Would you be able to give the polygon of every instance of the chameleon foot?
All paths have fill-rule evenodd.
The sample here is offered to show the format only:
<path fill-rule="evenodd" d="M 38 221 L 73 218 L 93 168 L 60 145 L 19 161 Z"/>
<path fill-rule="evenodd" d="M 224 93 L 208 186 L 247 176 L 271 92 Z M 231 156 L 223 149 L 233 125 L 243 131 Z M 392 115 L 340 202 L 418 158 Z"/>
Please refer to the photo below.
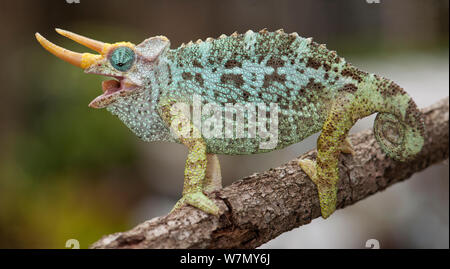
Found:
<path fill-rule="evenodd" d="M 351 143 L 349 139 L 347 138 L 346 138 L 341 146 L 340 151 L 347 154 L 355 155 L 355 152 Z"/>
<path fill-rule="evenodd" d="M 317 176 L 316 162 L 308 159 L 303 159 L 298 162 L 301 168 L 309 177 L 317 187 L 318 191 L 321 210 L 322 217 L 325 219 L 329 217 L 336 209 L 337 197 L 337 187 L 332 184 L 327 183 L 327 179 L 322 179 Z"/>
<path fill-rule="evenodd" d="M 188 204 L 197 208 L 207 213 L 209 213 L 218 216 L 219 214 L 219 209 L 215 203 L 204 194 L 201 192 L 195 192 L 193 193 L 188 193 L 183 196 L 176 204 L 170 213 L 183 206 L 184 205 Z"/>

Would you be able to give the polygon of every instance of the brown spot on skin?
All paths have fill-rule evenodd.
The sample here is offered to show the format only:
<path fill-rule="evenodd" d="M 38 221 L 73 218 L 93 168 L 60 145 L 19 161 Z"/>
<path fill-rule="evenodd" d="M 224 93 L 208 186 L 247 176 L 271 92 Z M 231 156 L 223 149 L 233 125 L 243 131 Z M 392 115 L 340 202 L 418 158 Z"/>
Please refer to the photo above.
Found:
<path fill-rule="evenodd" d="M 196 60 L 193 61 L 193 66 L 196 67 L 203 68 L 203 67 L 200 62 L 199 62 Z"/>
<path fill-rule="evenodd" d="M 250 95 L 247 91 L 244 91 L 243 94 L 244 101 L 248 101 L 248 99 Z"/>
<path fill-rule="evenodd" d="M 304 87 L 307 89 L 311 91 L 318 91 L 324 89 L 325 87 L 322 83 L 318 82 L 314 82 L 315 80 L 314 78 L 310 78 L 309 83 Z"/>
<path fill-rule="evenodd" d="M 204 80 L 201 74 L 200 73 L 196 73 L 195 77 L 195 81 L 200 84 L 200 85 L 202 88 L 204 84 Z"/>
<path fill-rule="evenodd" d="M 347 77 L 353 77 L 353 72 L 351 70 L 347 69 L 343 69 L 341 73 L 342 76 Z"/>
<path fill-rule="evenodd" d="M 291 44 L 298 38 L 294 35 L 288 35 L 288 37 L 287 46 L 291 46 Z"/>
<path fill-rule="evenodd" d="M 327 80 L 329 79 L 329 74 L 327 73 L 324 74 L 324 79 Z"/>
<path fill-rule="evenodd" d="M 346 84 L 340 89 L 338 90 L 341 91 L 350 93 L 354 93 L 358 90 L 357 86 L 356 86 L 353 84 Z"/>
<path fill-rule="evenodd" d="M 331 68 L 331 66 L 329 64 L 325 63 L 323 65 L 324 69 L 328 72 Z"/>
<path fill-rule="evenodd" d="M 223 74 L 221 77 L 221 83 L 225 84 L 228 83 L 232 83 L 238 88 L 240 88 L 244 83 L 244 82 L 243 78 L 241 74 Z"/>
<path fill-rule="evenodd" d="M 425 136 L 425 132 L 423 124 L 415 124 L 422 122 L 422 115 L 420 111 L 418 110 L 416 105 L 412 99 L 410 99 L 408 103 L 408 107 L 406 111 L 406 123 L 410 126 L 417 126 L 421 136 Z"/>
<path fill-rule="evenodd" d="M 308 58 L 308 60 L 306 64 L 306 67 L 312 67 L 310 68 L 318 69 L 321 65 L 322 64 L 315 59 L 313 58 Z"/>
<path fill-rule="evenodd" d="M 241 62 L 235 61 L 237 60 L 231 59 L 233 60 L 229 60 L 225 63 L 225 67 L 226 69 L 230 69 L 236 67 L 237 67 L 241 68 L 242 66 Z"/>
<path fill-rule="evenodd" d="M 309 78 L 309 81 L 307 85 L 303 86 L 299 89 L 299 91 L 298 95 L 303 97 L 306 100 L 293 103 L 293 109 L 296 110 L 301 110 L 305 105 L 309 105 L 310 103 L 314 103 L 320 100 L 321 96 L 323 96 L 325 87 L 320 81 L 316 83 L 314 78 Z"/>
<path fill-rule="evenodd" d="M 185 80 L 191 80 L 193 76 L 192 75 L 191 73 L 187 72 L 183 72 L 182 74 L 182 78 Z"/>
<path fill-rule="evenodd" d="M 338 68 L 336 66 L 333 70 L 335 70 L 333 71 L 337 73 L 338 72 Z"/>
<path fill-rule="evenodd" d="M 269 75 L 267 73 L 264 77 L 263 85 L 262 87 L 266 88 L 272 84 L 274 82 L 278 82 L 284 84 L 284 83 L 286 80 L 286 76 L 285 74 L 279 75 L 278 73 L 274 72 L 273 73 Z"/>
<path fill-rule="evenodd" d="M 209 58 L 208 61 L 209 64 L 212 65 L 214 64 L 214 62 L 212 58 Z"/>
<path fill-rule="evenodd" d="M 382 95 L 386 97 L 390 97 L 396 95 L 402 94 L 406 94 L 406 93 L 403 88 L 400 87 L 400 86 L 393 82 L 391 82 L 387 80 L 382 80 L 382 81 L 379 85 L 380 90 Z M 388 84 L 389 82 L 389 86 Z"/>
<path fill-rule="evenodd" d="M 275 68 L 273 69 L 277 69 L 279 67 L 283 67 L 285 63 L 284 61 L 277 57 L 272 56 L 267 62 L 266 65 Z"/>
<path fill-rule="evenodd" d="M 264 56 L 262 55 L 260 55 L 258 59 L 258 64 L 259 64 L 264 60 Z"/>
<path fill-rule="evenodd" d="M 217 70 L 217 68 L 215 66 L 212 70 L 212 72 L 216 72 Z"/>
<path fill-rule="evenodd" d="M 359 70 L 349 65 L 348 65 L 341 71 L 341 75 L 346 77 L 350 77 L 359 82 L 359 83 L 362 82 L 362 77 L 368 73 Z"/>
<path fill-rule="evenodd" d="M 172 84 L 173 80 L 172 75 L 171 68 L 168 64 L 168 83 L 169 85 Z"/>

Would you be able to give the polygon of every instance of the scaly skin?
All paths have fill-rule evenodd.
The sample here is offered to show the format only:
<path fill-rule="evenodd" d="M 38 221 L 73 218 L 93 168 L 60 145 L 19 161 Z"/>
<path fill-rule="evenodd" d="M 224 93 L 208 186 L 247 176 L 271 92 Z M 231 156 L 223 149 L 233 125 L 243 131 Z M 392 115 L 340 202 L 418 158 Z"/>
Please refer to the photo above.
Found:
<path fill-rule="evenodd" d="M 347 137 L 348 132 L 358 119 L 379 112 L 374 125 L 375 135 L 382 148 L 390 157 L 403 161 L 413 158 L 421 149 L 424 141 L 424 134 L 422 117 L 415 104 L 403 89 L 390 80 L 358 70 L 325 46 L 299 36 L 295 33 L 287 34 L 281 30 L 274 32 L 263 30 L 257 33 L 250 31 L 244 34 L 235 34 L 188 44 L 172 50 L 168 39 L 161 36 L 150 38 L 136 46 L 130 43 L 118 43 L 104 45 L 101 56 L 88 56 L 94 61 L 84 70 L 89 73 L 118 77 L 121 82 L 121 88 L 104 94 L 93 101 L 90 105 L 97 108 L 106 107 L 110 112 L 117 116 L 138 136 L 146 141 L 167 141 L 180 143 L 186 146 L 189 151 L 186 163 L 183 196 L 173 209 L 189 204 L 209 213 L 217 215 L 220 209 L 203 193 L 221 188 L 220 168 L 216 154 L 255 154 L 283 148 L 302 140 L 314 133 L 321 131 L 317 144 L 317 160 L 300 160 L 299 164 L 317 186 L 322 214 L 325 219 L 336 209 L 339 153 L 354 153 Z M 278 143 L 272 148 L 261 148 L 260 143 L 265 139 L 259 135 L 249 138 L 205 137 L 188 113 L 174 109 L 176 104 L 183 103 L 195 108 L 194 96 L 199 96 L 201 103 L 214 103 L 223 108 L 226 104 L 276 103 L 280 109 L 278 115 Z M 128 63 L 132 67 L 125 71 L 119 71 L 124 65 L 117 66 L 118 62 L 127 60 L 127 55 L 118 53 L 112 57 L 112 51 L 124 44 L 136 54 Z M 188 137 L 182 136 L 183 122 L 187 122 L 191 131 L 201 135 Z M 250 127 L 247 122 L 249 113 L 244 116 L 246 129 Z M 205 122 L 210 116 L 201 115 L 201 123 Z"/>

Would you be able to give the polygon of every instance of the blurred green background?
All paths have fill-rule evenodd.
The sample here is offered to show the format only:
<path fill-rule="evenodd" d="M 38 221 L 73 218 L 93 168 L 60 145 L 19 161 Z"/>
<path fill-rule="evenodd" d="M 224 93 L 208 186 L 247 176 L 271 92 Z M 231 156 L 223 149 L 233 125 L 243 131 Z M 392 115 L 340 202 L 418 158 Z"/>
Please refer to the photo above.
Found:
<path fill-rule="evenodd" d="M 101 92 L 102 77 L 87 74 L 44 51 L 34 39 L 34 33 L 39 32 L 53 42 L 73 51 L 87 52 L 85 48 L 56 34 L 53 29 L 58 27 L 106 42 L 129 41 L 137 44 L 148 37 L 163 34 L 171 40 L 172 48 L 190 40 L 265 28 L 273 31 L 283 27 L 286 32 L 296 32 L 305 37 L 311 36 L 364 70 L 382 75 L 397 81 L 415 98 L 422 108 L 448 95 L 448 0 L 412 1 L 401 0 L 393 1 L 381 0 L 379 4 L 369 4 L 364 0 L 333 1 L 319 0 L 295 1 L 232 0 L 228 1 L 122 1 L 114 0 L 92 1 L 82 0 L 77 4 L 69 0 L 39 1 L 1 1 L 0 8 L 2 65 L 0 65 L 1 82 L 0 115 L 0 248 L 64 248 L 66 240 L 74 238 L 85 248 L 105 234 L 126 230 L 146 219 L 166 214 L 178 199 L 182 189 L 185 150 L 181 145 L 162 143 L 149 144 L 138 140 L 123 124 L 106 111 L 88 108 L 87 104 Z M 448 198 L 448 163 L 429 168 L 411 179 L 345 210 L 340 210 L 327 221 L 319 219 L 310 224 L 285 234 L 263 246 L 282 248 L 362 248 L 369 237 L 379 239 L 382 248 L 448 248 L 449 215 Z M 302 143 L 277 152 L 252 156 L 220 156 L 225 185 L 243 176 L 280 165 L 314 147 L 316 135 Z M 352 131 L 371 128 L 373 117 L 360 122 Z"/>

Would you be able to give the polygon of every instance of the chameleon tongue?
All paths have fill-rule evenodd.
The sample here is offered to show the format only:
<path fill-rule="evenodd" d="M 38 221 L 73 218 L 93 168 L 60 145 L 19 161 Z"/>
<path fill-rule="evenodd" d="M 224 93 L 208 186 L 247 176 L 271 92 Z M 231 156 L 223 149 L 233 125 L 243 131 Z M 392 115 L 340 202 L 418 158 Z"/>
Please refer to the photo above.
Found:
<path fill-rule="evenodd" d="M 115 80 L 107 80 L 102 82 L 102 88 L 105 93 L 111 93 L 116 91 L 120 89 L 121 83 L 119 81 Z"/>

